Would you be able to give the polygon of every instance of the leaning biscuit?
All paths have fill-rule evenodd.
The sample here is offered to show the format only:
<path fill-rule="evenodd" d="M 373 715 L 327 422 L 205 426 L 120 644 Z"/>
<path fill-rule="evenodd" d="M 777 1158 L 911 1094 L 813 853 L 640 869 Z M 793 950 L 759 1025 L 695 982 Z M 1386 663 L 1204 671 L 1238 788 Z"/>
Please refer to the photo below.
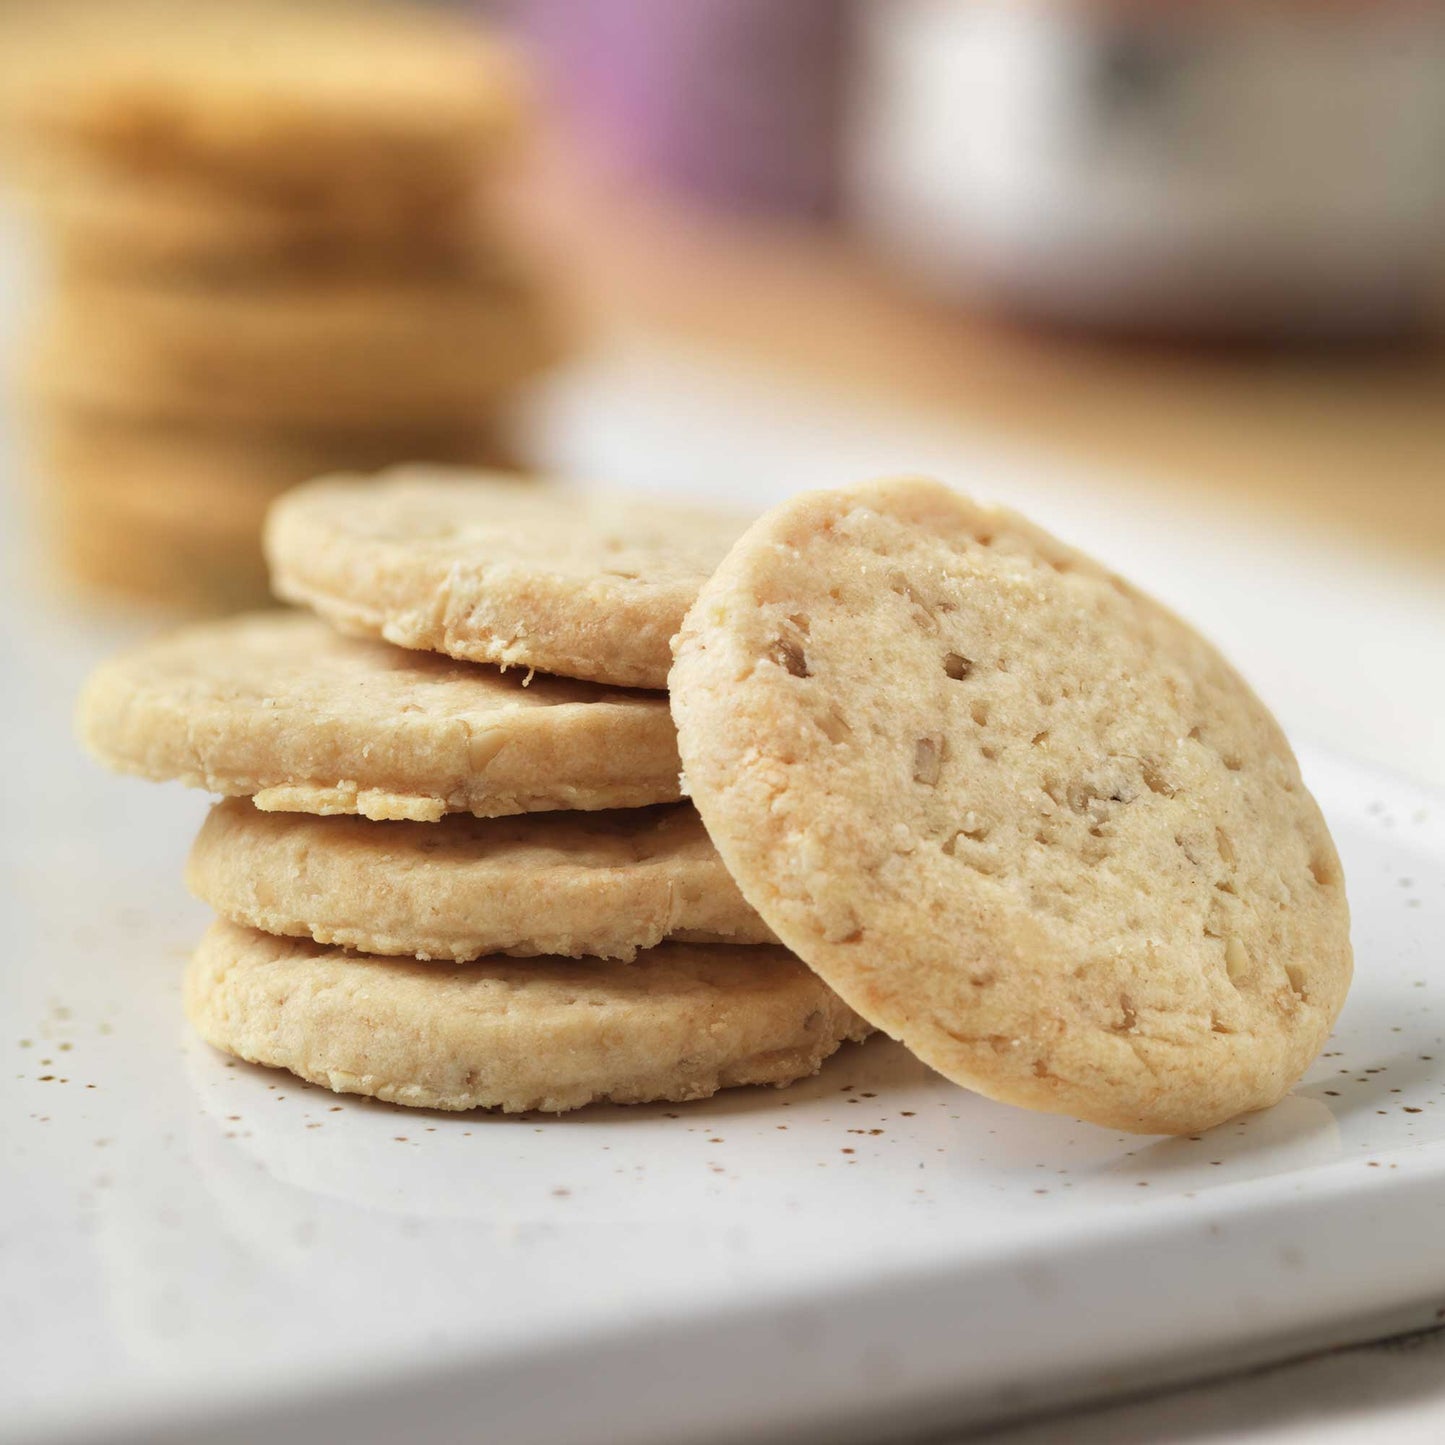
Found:
<path fill-rule="evenodd" d="M 263 809 L 433 821 L 449 811 L 487 816 L 533 811 L 645 806 L 678 798 L 676 738 L 664 699 L 566 680 L 477 668 L 364 640 L 340 638 L 311 616 L 273 612 L 191 627 L 100 665 L 80 698 L 78 722 L 83 742 L 104 764 L 156 780 L 176 779 L 223 795 L 249 795 Z"/>
<path fill-rule="evenodd" d="M 983 508 L 930 482 L 904 480 L 798 497 L 765 516 L 741 540 L 702 592 L 681 633 L 670 686 L 688 784 L 715 843 L 746 897 L 780 937 L 861 1013 L 950 1078 L 995 1098 L 1141 1132 L 1193 1132 L 1280 1099 L 1320 1050 L 1342 1005 L 1352 972 L 1341 864 L 1275 719 L 1213 648 L 1163 607 L 1013 513 Z"/>
<path fill-rule="evenodd" d="M 594 1102 L 634 1103 L 702 1099 L 725 1087 L 753 1084 L 782 1085 L 814 1074 L 843 1041 L 862 1039 L 871 1030 L 798 961 L 781 948 L 667 944 L 641 955 L 638 962 L 488 959 L 452 965 L 375 958 L 218 922 L 205 935 L 184 978 L 187 1017 L 207 1043 L 248 1061 L 283 1068 L 327 1088 L 417 1107 L 562 1112 Z"/>
<path fill-rule="evenodd" d="M 489 476 L 423 468 L 399 468 L 375 478 L 325 478 L 294 490 L 274 507 L 268 523 L 266 545 L 274 587 L 287 600 L 304 603 L 347 631 L 379 636 L 405 647 L 432 650 L 466 660 L 522 666 L 619 685 L 663 688 L 670 663 L 669 642 L 700 587 L 746 523 L 729 513 L 650 498 L 563 489 L 500 489 Z"/>
<path fill-rule="evenodd" d="M 483 819 L 456 813 L 436 823 L 380 822 L 354 817 L 261 812 L 244 799 L 231 798 L 213 807 L 192 849 L 186 877 L 192 892 L 227 919 L 277 935 L 305 937 L 377 954 L 466 962 L 486 954 L 596 956 L 629 960 L 666 939 L 752 944 L 776 941 L 740 896 L 692 808 L 685 806 Z"/>

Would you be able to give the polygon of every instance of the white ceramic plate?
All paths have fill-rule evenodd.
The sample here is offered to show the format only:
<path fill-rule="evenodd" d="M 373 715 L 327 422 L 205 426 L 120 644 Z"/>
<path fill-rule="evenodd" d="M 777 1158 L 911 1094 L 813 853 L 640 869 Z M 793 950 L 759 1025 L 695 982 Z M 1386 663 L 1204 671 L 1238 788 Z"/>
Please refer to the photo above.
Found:
<path fill-rule="evenodd" d="M 1008 1414 L 1067 1397 L 1193 1374 L 1434 1318 L 1445 1286 L 1445 973 L 1445 802 L 1411 785 L 1311 748 L 1302 760 L 1341 844 L 1355 913 L 1358 981 L 1337 1038 L 1294 1096 L 1277 1108 L 1194 1140 L 1142 1140 L 995 1106 L 944 1083 L 884 1040 L 843 1051 L 815 1081 L 784 1091 L 736 1091 L 695 1107 L 592 1110 L 559 1119 L 426 1115 L 333 1095 L 223 1059 L 189 1038 L 179 1013 L 178 973 L 206 915 L 183 895 L 179 870 L 205 801 L 194 794 L 108 778 L 78 756 L 68 734 L 71 698 L 87 666 L 114 641 L 93 623 L 11 595 L 0 657 L 4 948 L 0 1012 L 0 1436 L 13 1441 L 328 1441 L 684 1442 L 775 1435 L 838 1440 Z"/>
<path fill-rule="evenodd" d="M 471 1430 L 510 1442 L 737 1439 L 754 1430 L 812 1425 L 837 1438 L 888 1425 L 992 1416 L 1060 1397 L 1299 1348 L 1307 1332 L 1371 1333 L 1384 1310 L 1424 1323 L 1445 1291 L 1445 1088 L 1438 941 L 1445 930 L 1445 806 L 1407 786 L 1313 753 L 1303 761 L 1340 842 L 1356 912 L 1359 980 L 1338 1036 L 1298 1092 L 1275 1109 L 1192 1140 L 1144 1140 L 994 1106 L 942 1082 L 884 1040 L 844 1050 L 815 1081 L 784 1091 L 737 1091 L 693 1107 L 602 1108 L 558 1119 L 430 1115 L 344 1098 L 223 1059 L 187 1037 L 176 998 L 180 965 L 205 916 L 182 898 L 177 875 L 201 799 L 88 777 L 63 792 L 65 829 L 8 825 L 5 909 L 10 956 L 0 982 L 4 1189 L 1 1200 L 4 1435 L 11 1440 L 251 1439 L 452 1440 Z"/>

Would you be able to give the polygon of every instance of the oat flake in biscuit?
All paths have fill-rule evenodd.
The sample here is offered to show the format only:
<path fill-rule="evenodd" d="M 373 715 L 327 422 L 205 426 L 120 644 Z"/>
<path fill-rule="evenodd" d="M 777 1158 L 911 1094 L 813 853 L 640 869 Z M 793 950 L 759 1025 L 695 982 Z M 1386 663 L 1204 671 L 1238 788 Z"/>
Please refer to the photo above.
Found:
<path fill-rule="evenodd" d="M 677 799 L 676 738 L 664 699 L 560 679 L 507 675 L 363 640 L 338 637 L 316 618 L 267 612 L 191 627 L 104 663 L 90 678 L 79 701 L 79 730 L 91 752 L 112 768 L 157 780 L 175 779 L 225 795 L 250 795 L 261 809 L 432 821 L 451 811 L 489 816 L 532 811 L 643 806 Z"/>
<path fill-rule="evenodd" d="M 206 1042 L 246 1060 L 282 1068 L 335 1091 L 369 1095 L 399 1104 L 431 1108 L 565 1111 L 595 1102 L 693 1101 L 738 1084 L 784 1084 L 812 1075 L 843 1041 L 864 1038 L 871 1030 L 796 959 L 778 946 L 747 948 L 671 943 L 641 955 L 637 962 L 485 959 L 462 965 L 375 958 L 217 922 L 206 934 L 187 971 L 183 990 L 187 1016 Z"/>
<path fill-rule="evenodd" d="M 232 798 L 214 806 L 192 850 L 187 877 L 192 891 L 224 917 L 272 934 L 305 937 L 379 954 L 465 962 L 485 954 L 597 956 L 629 960 L 665 939 L 752 944 L 776 941 L 757 915 L 742 899 L 691 806 L 482 819 L 458 813 L 436 823 L 378 822 L 352 817 L 260 812 L 244 799 Z"/>
<path fill-rule="evenodd" d="M 297 487 L 272 509 L 266 542 L 275 590 L 287 600 L 304 603 L 347 631 L 379 636 L 405 647 L 438 651 L 461 659 L 527 667 L 624 686 L 664 688 L 670 663 L 669 644 L 699 588 L 747 522 L 730 514 L 651 498 L 581 491 L 503 486 L 501 477 L 423 468 L 400 468 L 375 478 L 334 477 Z"/>
<path fill-rule="evenodd" d="M 863 1015 L 952 1079 L 997 1099 L 1139 1132 L 1193 1132 L 1279 1100 L 1324 1045 L 1352 974 L 1347 910 L 1338 855 L 1277 723 L 1215 649 L 1158 604 L 1015 514 L 982 508 L 932 482 L 902 480 L 798 497 L 765 516 L 743 537 L 703 591 L 679 638 L 671 685 L 688 785 L 713 839 L 744 894 L 778 935 Z"/>

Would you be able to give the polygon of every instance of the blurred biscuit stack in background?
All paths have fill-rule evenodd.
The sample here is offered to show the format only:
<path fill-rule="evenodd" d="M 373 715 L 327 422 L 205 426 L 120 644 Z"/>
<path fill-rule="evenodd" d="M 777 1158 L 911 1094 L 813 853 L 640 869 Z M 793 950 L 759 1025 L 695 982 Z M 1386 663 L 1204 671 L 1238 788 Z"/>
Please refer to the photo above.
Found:
<path fill-rule="evenodd" d="M 319 472 L 369 470 L 401 460 L 508 465 L 505 418 L 511 393 L 562 353 L 562 328 L 548 287 L 504 233 L 501 198 L 508 163 L 525 131 L 525 82 L 514 56 L 462 16 L 360 3 L 66 4 L 17 29 L 5 82 L 9 161 L 37 221 L 50 284 L 19 369 L 41 511 L 66 571 L 89 585 L 205 610 L 246 605 L 267 595 L 258 535 L 266 505 L 279 491 Z"/>

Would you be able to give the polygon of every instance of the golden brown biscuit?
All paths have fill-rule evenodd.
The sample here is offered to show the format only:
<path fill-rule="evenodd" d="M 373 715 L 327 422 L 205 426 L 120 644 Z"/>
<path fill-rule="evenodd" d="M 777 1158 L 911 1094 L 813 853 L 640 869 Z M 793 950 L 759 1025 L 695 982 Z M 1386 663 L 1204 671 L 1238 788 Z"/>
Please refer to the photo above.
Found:
<path fill-rule="evenodd" d="M 39 497 L 76 524 L 91 516 L 100 530 L 118 527 L 124 533 L 131 517 L 158 526 L 244 538 L 259 562 L 261 529 L 268 507 L 278 494 L 317 475 L 348 467 L 375 467 L 402 460 L 504 468 L 515 464 L 515 456 L 500 418 L 478 418 L 475 422 L 447 429 L 342 431 L 209 426 L 148 422 L 84 408 L 49 406 L 34 409 L 30 420 Z"/>
<path fill-rule="evenodd" d="M 232 191 L 194 179 L 179 183 L 156 178 L 143 181 L 104 168 L 71 166 L 31 180 L 29 199 L 47 248 L 53 275 L 151 277 L 170 285 L 181 279 L 234 285 L 254 276 L 342 274 L 354 276 L 469 276 L 505 274 L 511 267 L 506 255 L 492 240 L 500 221 L 479 198 L 468 210 L 434 216 L 430 209 L 404 208 L 357 214 Z"/>
<path fill-rule="evenodd" d="M 38 408 L 33 418 L 34 500 L 61 569 L 85 587 L 190 612 L 230 611 L 267 604 L 270 595 L 259 535 L 270 502 L 290 485 L 338 466 L 364 466 L 409 457 L 505 467 L 513 462 L 500 421 L 446 431 L 393 433 L 299 432 L 143 423 L 104 413 L 66 407 Z"/>
<path fill-rule="evenodd" d="M 229 531 L 213 517 L 159 517 L 149 511 L 132 509 L 126 502 L 97 504 L 85 496 L 74 506 L 63 488 L 53 488 L 46 507 L 51 559 L 65 582 L 87 593 L 104 594 L 107 601 L 127 601 L 167 612 L 191 615 L 221 614 L 266 605 L 269 600 L 266 570 L 252 530 Z"/>
<path fill-rule="evenodd" d="M 336 3 L 148 4 L 72 6 L 39 34 L 7 105 L 12 123 L 28 145 L 110 166 L 140 181 L 203 179 L 239 194 L 364 211 L 453 202 L 513 146 L 526 111 L 524 78 L 514 55 L 468 20 L 411 7 Z"/>
<path fill-rule="evenodd" d="M 504 394 L 560 357 L 565 346 L 564 327 L 547 292 L 530 280 L 484 281 L 451 277 L 289 279 L 220 287 L 191 284 L 162 287 L 114 278 L 71 277 L 58 287 L 30 359 L 30 387 L 39 397 L 151 419 L 306 428 L 443 429 L 495 408 Z"/>

